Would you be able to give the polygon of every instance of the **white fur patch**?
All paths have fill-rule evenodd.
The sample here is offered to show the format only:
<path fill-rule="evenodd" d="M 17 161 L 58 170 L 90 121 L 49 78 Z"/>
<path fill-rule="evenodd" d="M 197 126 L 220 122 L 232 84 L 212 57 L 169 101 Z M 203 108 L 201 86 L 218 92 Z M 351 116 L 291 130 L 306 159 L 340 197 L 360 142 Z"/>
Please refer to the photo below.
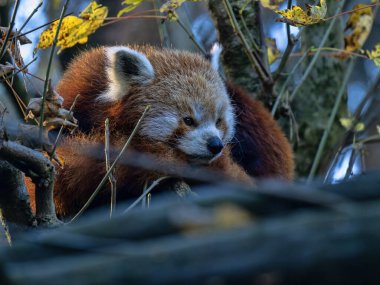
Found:
<path fill-rule="evenodd" d="M 167 111 L 160 111 L 152 114 L 149 118 L 149 116 L 145 118 L 143 123 L 140 129 L 140 134 L 141 134 L 152 139 L 161 141 L 165 141 L 173 134 L 175 130 L 178 126 L 178 115 Z"/>
<path fill-rule="evenodd" d="M 107 74 L 110 84 L 106 91 L 99 95 L 98 99 L 101 101 L 111 102 L 119 100 L 128 93 L 131 83 L 136 83 L 145 84 L 151 81 L 154 77 L 154 72 L 153 67 L 145 55 L 139 52 L 129 48 L 125 46 L 114 46 L 105 48 L 106 56 L 109 62 L 109 66 L 107 68 Z M 129 78 L 126 77 L 126 75 L 119 71 L 116 67 L 116 52 L 123 51 L 134 57 L 138 61 L 139 75 L 134 75 Z"/>
<path fill-rule="evenodd" d="M 210 51 L 211 57 L 211 64 L 214 70 L 218 72 L 219 72 L 220 64 L 220 57 L 223 50 L 222 45 L 216 42 L 212 47 Z"/>
<path fill-rule="evenodd" d="M 227 128 L 227 130 L 225 136 L 225 140 L 226 142 L 230 142 L 232 139 L 235 133 L 235 114 L 234 114 L 232 106 L 229 106 L 225 112 L 225 117 Z"/>

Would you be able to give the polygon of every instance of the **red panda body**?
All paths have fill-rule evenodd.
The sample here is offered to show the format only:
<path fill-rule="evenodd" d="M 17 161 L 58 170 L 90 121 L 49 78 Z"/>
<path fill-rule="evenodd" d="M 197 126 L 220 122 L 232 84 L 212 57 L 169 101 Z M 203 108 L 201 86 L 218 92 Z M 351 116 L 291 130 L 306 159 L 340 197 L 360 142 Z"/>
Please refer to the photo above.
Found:
<path fill-rule="evenodd" d="M 80 95 L 73 114 L 79 120 L 79 134 L 65 138 L 57 152 L 65 159 L 65 166 L 58 170 L 55 191 L 55 201 L 58 215 L 69 216 L 74 214 L 83 206 L 105 174 L 105 164 L 102 158 L 103 150 L 99 147 L 99 156 L 81 155 L 80 149 L 95 143 L 102 145 L 104 141 L 104 122 L 107 117 L 110 121 L 110 139 L 113 146 L 119 147 L 124 144 L 147 105 L 151 106 L 130 146 L 133 151 L 151 154 L 162 163 L 162 170 L 149 170 L 123 165 L 118 166 L 116 172 L 118 193 L 117 198 L 128 198 L 141 194 L 145 182 L 154 180 L 167 173 L 165 166 L 176 165 L 200 165 L 214 171 L 219 171 L 228 177 L 241 182 L 252 182 L 251 177 L 273 177 L 277 176 L 287 179 L 293 178 L 293 161 L 291 149 L 285 137 L 269 113 L 262 105 L 251 98 L 242 90 L 231 85 L 227 89 L 218 74 L 205 59 L 200 56 L 187 52 L 143 46 L 127 47 L 120 46 L 89 50 L 79 56 L 71 63 L 57 87 L 58 93 L 65 98 L 65 107 L 70 107 L 76 96 Z M 108 185 L 97 198 L 94 205 L 109 203 L 110 195 Z"/>

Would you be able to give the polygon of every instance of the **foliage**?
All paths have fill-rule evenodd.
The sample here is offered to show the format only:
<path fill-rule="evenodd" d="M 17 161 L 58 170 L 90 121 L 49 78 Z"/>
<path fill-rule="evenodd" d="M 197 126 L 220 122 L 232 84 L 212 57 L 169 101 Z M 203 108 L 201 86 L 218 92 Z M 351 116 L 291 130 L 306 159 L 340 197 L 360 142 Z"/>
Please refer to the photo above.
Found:
<path fill-rule="evenodd" d="M 346 30 L 349 29 L 351 30 L 350 34 L 345 37 L 345 50 L 350 51 L 354 51 L 360 49 L 363 45 L 367 38 L 371 30 L 373 22 L 373 16 L 372 9 L 368 7 L 366 9 L 366 5 L 362 4 L 358 4 L 354 6 L 354 9 L 361 8 L 365 8 L 360 10 L 357 10 L 351 14 L 347 22 L 346 26 Z"/>
<path fill-rule="evenodd" d="M 374 18 L 374 8 L 379 2 L 371 5 L 357 4 L 352 10 L 341 13 L 335 6 L 340 4 L 332 3 L 328 4 L 323 0 L 317 5 L 306 4 L 306 9 L 296 6 L 274 12 L 282 16 L 278 21 L 286 24 L 288 45 L 283 55 L 278 50 L 275 39 L 265 38 L 259 3 L 264 7 L 273 10 L 277 9 L 282 0 L 264 0 L 260 1 L 242 0 L 235 1 L 223 0 L 218 2 L 223 8 L 225 25 L 218 26 L 221 39 L 231 43 L 225 54 L 231 55 L 231 49 L 235 48 L 235 52 L 231 58 L 224 61 L 227 79 L 232 78 L 245 87 L 256 92 L 268 107 L 272 107 L 275 100 L 279 108 L 274 108 L 273 114 L 279 117 L 281 122 L 288 132 L 295 148 L 299 174 L 306 175 L 313 161 L 318 165 L 320 157 L 313 158 L 321 136 L 330 121 L 333 125 L 329 126 L 327 147 L 335 146 L 344 131 L 356 133 L 366 130 L 367 126 L 354 115 L 347 115 L 344 106 L 339 105 L 337 93 L 344 94 L 346 89 L 343 78 L 349 78 L 351 71 L 344 68 L 348 65 L 344 60 L 350 57 L 359 57 L 371 60 L 380 67 L 380 43 L 376 44 L 373 50 L 361 51 L 371 31 Z M 196 44 L 195 36 L 184 27 L 176 11 L 186 2 L 199 2 L 203 0 L 173 0 L 167 1 L 157 9 L 128 15 L 145 0 L 125 0 L 121 3 L 126 6 L 118 12 L 117 17 L 108 17 L 108 8 L 93 1 L 77 16 L 69 15 L 53 22 L 48 29 L 42 32 L 36 48 L 44 49 L 53 46 L 52 53 L 54 52 L 54 39 L 57 34 L 57 44 L 60 48 L 59 52 L 75 45 L 87 43 L 89 35 L 95 33 L 100 27 L 112 23 L 106 21 L 120 21 L 143 15 L 155 19 L 176 21 Z M 25 152 L 41 147 L 46 152 L 62 164 L 64 159 L 54 155 L 55 145 L 49 141 L 48 131 L 58 127 L 75 128 L 77 123 L 70 111 L 62 108 L 62 100 L 50 86 L 46 98 L 32 98 L 27 106 L 15 93 L 15 99 L 24 113 L 24 119 L 31 119 L 31 123 L 19 129 L 20 134 L 24 132 L 30 141 L 24 140 L 23 148 Z M 29 73 L 20 53 L 19 45 L 29 42 L 27 38 L 13 30 L 11 23 L 8 28 L 0 27 L 1 52 L 0 75 L 13 92 L 13 80 L 18 72 Z M 300 38 L 303 56 L 299 59 L 293 49 Z M 345 28 L 346 36 L 340 24 L 343 14 L 350 14 Z M 300 33 L 296 36 L 291 35 L 289 25 L 300 27 Z M 106 175 L 93 195 L 97 193 L 108 180 Z M 338 52 L 330 57 L 329 53 L 322 55 L 321 50 Z M 36 136 L 38 129 L 44 129 L 43 138 Z M 0 125 L 0 139 L 7 138 Z M 282 59 L 277 67 L 272 65 L 277 59 Z M 11 63 L 5 61 L 4 53 L 11 59 Z M 46 74 L 45 86 L 49 81 L 49 73 Z M 292 65 L 292 58 L 297 58 L 297 63 Z M 356 140 L 362 145 L 368 140 Z M 40 127 L 36 119 L 42 117 Z M 49 175 L 54 173 L 54 169 L 49 168 Z M 336 109 L 331 117 L 332 105 Z M 114 162 L 107 172 L 111 173 Z M 326 18 L 327 13 L 334 14 Z M 233 76 L 231 70 L 237 71 Z M 60 19 L 62 24 L 59 29 Z"/>
<path fill-rule="evenodd" d="M 267 47 L 268 61 L 269 65 L 270 65 L 276 61 L 281 55 L 281 53 L 279 49 L 277 47 L 276 40 L 272 38 L 266 38 L 265 40 Z"/>
<path fill-rule="evenodd" d="M 108 8 L 98 4 L 94 1 L 87 6 L 79 15 L 79 17 L 73 16 L 68 16 L 63 19 L 61 28 L 59 32 L 57 44 L 60 48 L 59 53 L 65 49 L 73 46 L 78 43 L 83 44 L 88 41 L 88 36 L 93 33 L 99 28 L 101 27 L 108 13 Z M 45 30 L 41 35 L 37 47 L 44 49 L 53 45 L 54 38 L 56 33 L 59 21 L 53 22 L 49 29 Z"/>
<path fill-rule="evenodd" d="M 380 43 L 378 43 L 372 51 L 367 51 L 367 53 L 370 59 L 373 60 L 376 66 L 380 67 Z"/>
<path fill-rule="evenodd" d="M 275 12 L 283 17 L 277 20 L 278 21 L 286 23 L 298 27 L 310 25 L 319 23 L 324 20 L 325 15 L 326 17 L 327 9 L 326 0 L 320 0 L 320 5 L 315 5 L 315 6 L 307 4 L 306 7 L 306 11 L 302 9 L 302 8 L 298 6 L 294 6 L 290 9 L 283 10 L 276 10 Z"/>
<path fill-rule="evenodd" d="M 124 14 L 128 13 L 132 11 L 140 5 L 144 0 L 125 0 L 121 3 L 124 5 L 126 5 L 128 6 L 122 9 L 118 12 L 117 17 L 119 17 L 123 15 Z"/>
<path fill-rule="evenodd" d="M 161 6 L 159 10 L 161 13 L 165 13 L 168 15 L 168 19 L 171 20 L 178 20 L 178 16 L 175 11 L 177 9 L 184 3 L 187 2 L 197 2 L 206 1 L 204 0 L 169 0 Z M 132 11 L 140 5 L 144 0 L 125 0 L 121 3 L 128 6 L 124 8 L 118 12 L 117 16 L 119 17 Z"/>

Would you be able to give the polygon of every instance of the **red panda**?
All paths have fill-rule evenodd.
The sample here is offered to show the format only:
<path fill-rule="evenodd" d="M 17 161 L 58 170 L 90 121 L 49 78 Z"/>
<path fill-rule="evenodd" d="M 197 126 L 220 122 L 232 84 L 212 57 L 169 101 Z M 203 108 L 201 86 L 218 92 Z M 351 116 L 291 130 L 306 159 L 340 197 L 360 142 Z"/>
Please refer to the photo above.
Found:
<path fill-rule="evenodd" d="M 58 150 L 65 160 L 65 167 L 58 170 L 55 191 L 55 200 L 57 212 L 60 216 L 69 216 L 75 214 L 84 204 L 90 196 L 105 173 L 105 165 L 102 160 L 78 154 L 78 146 L 96 142 L 102 144 L 104 140 L 104 119 L 110 118 L 111 144 L 119 146 L 125 142 L 147 105 L 151 106 L 130 146 L 135 151 L 152 154 L 165 161 L 193 165 L 201 165 L 212 170 L 220 171 L 228 177 L 241 182 L 252 182 L 252 177 L 262 177 L 277 176 L 287 179 L 293 178 L 293 161 L 291 148 L 285 137 L 267 110 L 242 90 L 230 84 L 227 89 L 219 74 L 204 57 L 188 52 L 144 46 L 116 46 L 97 48 L 84 52 L 71 63 L 57 87 L 58 93 L 65 98 L 65 107 L 70 107 L 76 96 L 80 94 L 74 113 L 79 122 L 79 134 L 66 138 Z M 150 171 L 121 165 L 117 170 L 118 197 L 126 198 L 141 194 L 145 181 L 160 178 L 166 171 Z M 97 198 L 95 205 L 109 203 L 109 192 L 106 188 Z"/>

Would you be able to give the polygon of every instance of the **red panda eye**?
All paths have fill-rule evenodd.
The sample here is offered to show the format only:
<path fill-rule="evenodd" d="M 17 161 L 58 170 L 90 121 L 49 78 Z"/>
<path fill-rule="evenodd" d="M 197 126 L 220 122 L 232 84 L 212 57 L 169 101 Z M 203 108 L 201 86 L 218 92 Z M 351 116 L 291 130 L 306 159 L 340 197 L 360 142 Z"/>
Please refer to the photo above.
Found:
<path fill-rule="evenodd" d="M 216 122 L 216 125 L 220 125 L 220 124 L 222 120 L 221 118 L 218 118 Z"/>
<path fill-rule="evenodd" d="M 190 126 L 194 126 L 195 124 L 194 119 L 190 117 L 187 117 L 183 118 L 183 119 L 186 125 Z"/>

